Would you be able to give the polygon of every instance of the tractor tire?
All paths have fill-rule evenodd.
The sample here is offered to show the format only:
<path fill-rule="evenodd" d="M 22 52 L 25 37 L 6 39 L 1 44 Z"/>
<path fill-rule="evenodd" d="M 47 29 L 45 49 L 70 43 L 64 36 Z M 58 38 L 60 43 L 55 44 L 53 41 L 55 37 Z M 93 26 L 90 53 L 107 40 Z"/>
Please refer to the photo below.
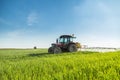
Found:
<path fill-rule="evenodd" d="M 56 54 L 61 53 L 62 52 L 60 47 L 54 47 L 53 49 L 53 53 Z"/>
<path fill-rule="evenodd" d="M 74 44 L 70 44 L 68 48 L 68 51 L 71 52 L 76 52 L 77 50 L 77 46 Z"/>
<path fill-rule="evenodd" d="M 53 53 L 53 47 L 51 47 L 48 49 L 48 53 Z"/>

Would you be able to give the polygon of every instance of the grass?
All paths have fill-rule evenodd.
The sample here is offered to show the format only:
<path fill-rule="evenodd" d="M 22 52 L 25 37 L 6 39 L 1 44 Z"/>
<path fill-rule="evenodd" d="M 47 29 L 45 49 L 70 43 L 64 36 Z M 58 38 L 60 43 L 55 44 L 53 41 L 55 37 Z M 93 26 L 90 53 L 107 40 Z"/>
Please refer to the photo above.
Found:
<path fill-rule="evenodd" d="M 101 53 L 97 52 L 77 52 L 71 53 L 53 54 L 48 54 L 46 49 L 28 49 L 24 50 L 16 49 L 10 49 L 6 50 L 2 49 L 4 50 L 0 50 L 0 80 L 120 80 L 120 51 L 112 52 Z"/>

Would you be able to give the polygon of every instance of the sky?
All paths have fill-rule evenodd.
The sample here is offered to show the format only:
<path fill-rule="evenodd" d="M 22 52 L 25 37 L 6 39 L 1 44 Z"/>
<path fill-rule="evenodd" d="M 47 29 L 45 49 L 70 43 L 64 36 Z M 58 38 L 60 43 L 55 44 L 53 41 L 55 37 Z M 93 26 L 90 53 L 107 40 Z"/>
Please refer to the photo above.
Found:
<path fill-rule="evenodd" d="M 116 48 L 120 47 L 120 35 L 119 37 L 120 31 L 120 4 L 119 6 L 120 0 L 0 0 L 0 48 L 32 48 L 36 46 L 40 48 L 47 48 L 51 46 L 51 43 L 54 43 L 59 36 L 65 34 L 73 34 L 77 37 L 75 41 L 80 42 L 82 46 L 83 45 L 87 45 L 90 47 L 116 47 Z"/>

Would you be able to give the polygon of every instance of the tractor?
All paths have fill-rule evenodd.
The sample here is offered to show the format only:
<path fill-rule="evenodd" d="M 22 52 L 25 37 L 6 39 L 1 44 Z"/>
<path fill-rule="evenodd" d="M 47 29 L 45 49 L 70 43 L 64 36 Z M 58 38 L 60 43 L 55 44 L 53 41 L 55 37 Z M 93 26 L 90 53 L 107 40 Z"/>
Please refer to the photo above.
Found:
<path fill-rule="evenodd" d="M 57 54 L 55 53 L 68 52 L 75 52 L 79 49 L 77 48 L 81 48 L 81 47 L 80 43 L 76 42 L 73 42 L 73 39 L 77 38 L 73 36 L 75 35 L 61 35 L 60 37 L 56 39 L 56 43 L 52 43 L 50 48 L 48 49 L 48 53 L 53 53 Z"/>

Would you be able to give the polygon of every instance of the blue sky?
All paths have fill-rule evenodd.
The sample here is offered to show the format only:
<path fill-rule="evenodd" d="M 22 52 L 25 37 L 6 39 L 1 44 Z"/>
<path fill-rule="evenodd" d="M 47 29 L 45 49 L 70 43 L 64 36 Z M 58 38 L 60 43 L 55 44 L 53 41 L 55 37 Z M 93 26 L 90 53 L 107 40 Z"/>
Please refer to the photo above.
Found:
<path fill-rule="evenodd" d="M 34 46 L 40 47 L 42 48 L 46 47 L 46 48 L 50 46 L 51 43 L 55 42 L 56 38 L 63 34 L 73 34 L 77 37 L 76 41 L 80 42 L 83 45 L 93 46 L 114 47 L 120 47 L 120 35 L 119 37 L 120 31 L 120 9 L 119 11 L 120 5 L 119 6 L 120 0 L 0 0 L 0 48 L 31 48 Z"/>

